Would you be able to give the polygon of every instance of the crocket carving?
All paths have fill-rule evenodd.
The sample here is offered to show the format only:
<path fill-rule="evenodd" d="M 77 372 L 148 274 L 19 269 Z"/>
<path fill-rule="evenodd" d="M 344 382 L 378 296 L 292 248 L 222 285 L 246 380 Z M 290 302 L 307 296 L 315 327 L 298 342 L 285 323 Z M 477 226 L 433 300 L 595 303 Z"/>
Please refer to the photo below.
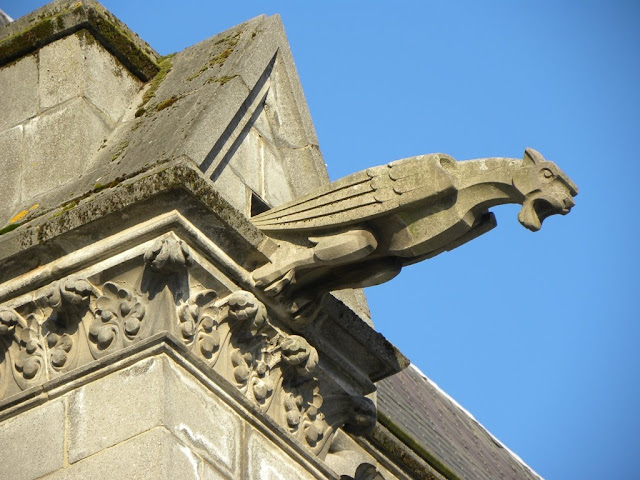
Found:
<path fill-rule="evenodd" d="M 353 174 L 316 190 L 308 195 L 254 217 L 252 221 L 260 229 L 278 242 L 279 247 L 271 257 L 271 261 L 253 272 L 254 281 L 269 294 L 277 295 L 286 287 L 288 295 L 307 291 L 316 295 L 334 289 L 371 286 L 394 278 L 403 266 L 429 258 L 462 245 L 496 226 L 495 218 L 488 209 L 498 204 L 517 203 L 522 205 L 518 218 L 522 225 L 533 231 L 539 230 L 544 219 L 553 214 L 567 214 L 574 205 L 573 198 L 578 192 L 576 185 L 554 164 L 533 149 L 526 149 L 522 160 L 513 158 L 487 158 L 458 162 L 448 155 L 432 154 L 404 159 Z"/>

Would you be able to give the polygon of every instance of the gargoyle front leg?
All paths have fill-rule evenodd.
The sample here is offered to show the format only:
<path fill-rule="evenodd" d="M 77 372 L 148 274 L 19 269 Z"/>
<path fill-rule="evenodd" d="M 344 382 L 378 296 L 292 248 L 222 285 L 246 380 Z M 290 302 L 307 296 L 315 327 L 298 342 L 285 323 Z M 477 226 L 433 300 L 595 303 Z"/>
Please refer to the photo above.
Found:
<path fill-rule="evenodd" d="M 274 255 L 271 262 L 255 270 L 253 276 L 257 286 L 264 287 L 268 294 L 277 295 L 287 285 L 295 282 L 299 271 L 312 269 L 316 267 L 348 264 L 361 259 L 371 254 L 377 247 L 378 243 L 374 235 L 366 229 L 352 229 L 347 231 L 335 234 L 317 237 L 310 237 L 309 241 L 315 245 L 307 248 L 294 245 L 281 245 Z"/>

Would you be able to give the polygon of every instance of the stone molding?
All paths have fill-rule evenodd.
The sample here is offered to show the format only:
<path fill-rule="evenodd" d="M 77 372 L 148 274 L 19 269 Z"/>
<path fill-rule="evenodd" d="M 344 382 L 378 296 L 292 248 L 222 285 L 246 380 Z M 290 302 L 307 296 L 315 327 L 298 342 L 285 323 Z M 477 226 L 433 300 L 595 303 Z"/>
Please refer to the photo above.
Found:
<path fill-rule="evenodd" d="M 168 232 L 89 268 L 49 282 L 43 286 L 0 305 L 0 400 L 0 411 L 14 404 L 13 396 L 21 397 L 39 389 L 45 384 L 121 352 L 125 352 L 144 340 L 163 333 L 169 334 L 198 360 L 204 368 L 214 371 L 314 454 L 324 456 L 337 429 L 341 427 L 355 434 L 366 434 L 375 426 L 376 412 L 373 402 L 361 395 L 346 391 L 319 366 L 320 358 L 317 350 L 302 336 L 288 333 L 279 320 L 253 293 L 239 288 L 173 232 Z"/>

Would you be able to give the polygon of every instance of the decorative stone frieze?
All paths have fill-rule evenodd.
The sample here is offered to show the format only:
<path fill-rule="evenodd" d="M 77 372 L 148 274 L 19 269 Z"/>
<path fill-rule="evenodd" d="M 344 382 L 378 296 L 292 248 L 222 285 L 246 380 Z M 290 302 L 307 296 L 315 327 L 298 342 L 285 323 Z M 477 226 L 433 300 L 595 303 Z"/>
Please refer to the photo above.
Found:
<path fill-rule="evenodd" d="M 172 232 L 147 243 L 146 250 L 134 249 L 131 257 L 123 256 L 124 262 L 101 271 L 78 272 L 20 297 L 21 301 L 0 307 L 0 401 L 133 345 L 160 332 L 167 332 L 176 338 L 207 368 L 216 372 L 316 455 L 325 456 L 337 429 L 341 427 L 358 434 L 368 433 L 376 423 L 376 408 L 368 398 L 347 393 L 321 371 L 318 351 L 302 336 L 287 333 L 272 312 L 248 290 L 222 288 L 213 276 L 205 277 L 189 246 Z"/>

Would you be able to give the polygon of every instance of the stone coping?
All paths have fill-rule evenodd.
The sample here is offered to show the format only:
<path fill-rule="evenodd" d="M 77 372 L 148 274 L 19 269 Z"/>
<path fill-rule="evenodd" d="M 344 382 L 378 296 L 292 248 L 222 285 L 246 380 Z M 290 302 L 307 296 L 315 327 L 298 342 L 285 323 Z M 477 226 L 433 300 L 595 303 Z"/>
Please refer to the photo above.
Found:
<path fill-rule="evenodd" d="M 0 28 L 0 66 L 4 65 L 29 54 L 61 38 L 83 29 L 87 30 L 110 52 L 117 58 L 134 74 L 142 80 L 147 81 L 155 76 L 159 69 L 158 62 L 160 55 L 125 25 L 102 6 L 93 0 L 58 0 L 43 7 Z"/>

